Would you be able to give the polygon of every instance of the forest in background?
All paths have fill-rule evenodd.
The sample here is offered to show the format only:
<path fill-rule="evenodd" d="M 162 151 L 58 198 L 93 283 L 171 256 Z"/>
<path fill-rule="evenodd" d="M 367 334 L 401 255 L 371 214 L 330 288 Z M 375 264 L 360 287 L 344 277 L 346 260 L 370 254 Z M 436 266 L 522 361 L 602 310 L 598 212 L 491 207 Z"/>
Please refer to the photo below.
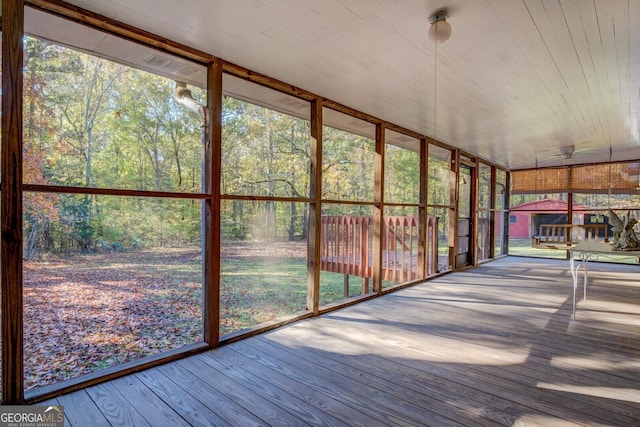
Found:
<path fill-rule="evenodd" d="M 201 140 L 201 117 L 178 103 L 173 94 L 175 84 L 172 80 L 42 40 L 25 37 L 24 112 L 24 183 L 67 187 L 198 193 L 202 191 L 203 152 Z M 96 252 L 168 246 L 200 245 L 201 200 L 40 192 L 27 192 L 24 205 L 25 257 L 30 258 L 49 252 Z M 309 197 L 310 157 L 310 124 L 308 120 L 224 96 L 221 194 L 305 199 Z M 323 129 L 323 197 L 332 200 L 373 202 L 375 153 L 374 140 L 325 125 Z M 221 206 L 222 236 L 229 239 L 306 239 L 307 204 L 278 202 L 255 203 L 244 200 L 224 200 Z M 387 144 L 385 197 L 396 203 L 417 203 L 419 199 L 419 154 Z M 325 204 L 324 214 L 362 215 L 370 213 L 369 207 L 360 205 Z M 198 101 L 205 103 L 206 93 L 203 89 L 190 88 Z M 438 191 L 433 184 L 430 192 Z"/>
<path fill-rule="evenodd" d="M 202 170 L 202 153 L 199 116 L 179 105 L 173 95 L 173 81 L 103 59 L 34 38 L 25 38 L 24 111 L 24 183 L 32 184 L 194 193 L 201 192 Z M 200 243 L 201 201 L 195 200 L 34 192 L 24 194 L 25 254 L 27 258 L 46 252 L 80 251 L 89 252 Z"/>

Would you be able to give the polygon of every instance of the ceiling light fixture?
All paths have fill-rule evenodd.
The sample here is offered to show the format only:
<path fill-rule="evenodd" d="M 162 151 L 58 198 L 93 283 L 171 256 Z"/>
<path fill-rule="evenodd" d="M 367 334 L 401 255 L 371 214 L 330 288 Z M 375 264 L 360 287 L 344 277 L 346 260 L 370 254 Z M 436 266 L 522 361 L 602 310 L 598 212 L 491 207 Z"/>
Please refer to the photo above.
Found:
<path fill-rule="evenodd" d="M 428 31 L 429 38 L 439 44 L 446 42 L 450 38 L 452 31 L 451 26 L 446 20 L 448 16 L 448 12 L 444 9 L 433 14 L 429 19 L 431 25 Z"/>

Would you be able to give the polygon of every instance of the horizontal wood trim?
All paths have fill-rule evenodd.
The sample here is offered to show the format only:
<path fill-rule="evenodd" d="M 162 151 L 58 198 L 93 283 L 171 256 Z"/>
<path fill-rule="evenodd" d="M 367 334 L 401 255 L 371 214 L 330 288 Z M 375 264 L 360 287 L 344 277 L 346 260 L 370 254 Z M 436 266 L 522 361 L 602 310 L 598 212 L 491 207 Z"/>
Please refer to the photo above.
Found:
<path fill-rule="evenodd" d="M 455 151 L 458 149 L 445 143 L 432 138 L 427 136 L 425 136 L 426 141 L 428 144 L 432 144 L 441 148 L 443 148 L 449 150 Z"/>
<path fill-rule="evenodd" d="M 382 204 L 379 202 L 375 202 L 371 201 L 367 202 L 363 201 L 357 201 L 341 200 L 323 199 L 322 202 L 324 204 L 332 204 L 353 205 L 360 205 L 379 207 Z"/>
<path fill-rule="evenodd" d="M 384 295 L 397 291 L 401 290 L 408 287 L 414 286 L 420 283 L 425 282 L 425 279 L 419 279 L 411 281 L 397 284 L 382 289 L 381 293 Z"/>
<path fill-rule="evenodd" d="M 139 360 L 122 364 L 62 382 L 49 385 L 35 390 L 31 390 L 25 393 L 25 403 L 32 404 L 56 397 L 71 392 L 127 375 L 185 357 L 211 349 L 207 343 L 195 343 L 155 355 L 149 356 Z"/>
<path fill-rule="evenodd" d="M 376 118 L 368 114 L 359 111 L 352 108 L 331 100 L 323 98 L 323 106 L 331 109 L 360 119 L 376 125 L 384 123 L 381 120 Z"/>
<path fill-rule="evenodd" d="M 380 294 L 373 292 L 368 294 L 355 296 L 345 300 L 329 304 L 324 305 L 319 308 L 319 315 L 325 314 L 336 310 L 354 305 L 371 299 L 378 298 Z"/>
<path fill-rule="evenodd" d="M 211 198 L 211 195 L 203 193 L 186 193 L 172 192 L 131 190 L 87 187 L 88 188 L 80 187 L 56 186 L 47 185 L 23 184 L 23 191 L 34 192 L 61 193 L 70 194 L 88 194 L 103 195 L 120 196 L 143 197 L 171 198 L 188 199 L 198 199 L 202 200 Z"/>
<path fill-rule="evenodd" d="M 415 207 L 419 208 L 421 207 L 425 207 L 425 205 L 424 204 L 406 203 L 396 203 L 390 202 L 392 203 L 386 202 L 384 204 L 385 207 Z"/>
<path fill-rule="evenodd" d="M 223 64 L 223 70 L 224 72 L 235 76 L 270 88 L 287 94 L 301 98 L 308 101 L 312 101 L 318 99 L 318 96 L 310 92 L 279 80 L 245 68 L 230 62 L 224 61 Z"/>
<path fill-rule="evenodd" d="M 428 204 L 427 203 L 427 208 L 434 208 L 451 209 L 455 209 L 455 204 L 446 205 Z"/>
<path fill-rule="evenodd" d="M 305 319 L 312 317 L 314 315 L 312 311 L 306 311 L 304 312 L 281 318 L 277 320 L 263 323 L 259 325 L 241 330 L 242 331 L 233 332 L 222 336 L 220 340 L 220 345 L 228 344 L 261 334 L 268 331 Z"/>
<path fill-rule="evenodd" d="M 385 128 L 405 135 L 413 138 L 422 140 L 424 137 L 423 135 L 405 128 L 394 124 L 389 122 L 383 122 L 383 124 Z"/>
<path fill-rule="evenodd" d="M 264 196 L 242 195 L 233 195 L 225 194 L 220 196 L 221 200 L 232 200 L 255 201 L 265 201 L 288 202 L 293 202 L 308 203 L 313 202 L 313 199 L 305 198 L 286 197 Z"/>
<path fill-rule="evenodd" d="M 121 36 L 128 39 L 169 52 L 176 55 L 204 64 L 208 64 L 214 61 L 214 56 L 195 49 L 164 38 L 157 35 L 112 19 L 60 0 L 25 0 L 26 5 L 66 18 L 82 23 L 90 27 L 106 31 L 112 34 Z"/>

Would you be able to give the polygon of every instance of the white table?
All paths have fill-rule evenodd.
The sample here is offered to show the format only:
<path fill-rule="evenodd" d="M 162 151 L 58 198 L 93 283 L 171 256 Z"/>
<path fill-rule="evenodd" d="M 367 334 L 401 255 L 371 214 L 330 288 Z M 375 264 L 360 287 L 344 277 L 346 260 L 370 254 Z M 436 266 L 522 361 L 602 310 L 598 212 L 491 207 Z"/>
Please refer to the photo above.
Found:
<path fill-rule="evenodd" d="M 584 298 L 586 301 L 586 289 L 588 277 L 588 267 L 589 261 L 596 261 L 602 258 L 617 259 L 621 257 L 627 257 L 634 258 L 637 263 L 640 263 L 640 251 L 613 251 L 611 243 L 591 242 L 582 242 L 569 249 L 570 266 L 573 279 L 573 317 L 575 320 L 576 314 L 576 294 L 578 283 L 579 269 L 583 268 L 583 278 Z"/>

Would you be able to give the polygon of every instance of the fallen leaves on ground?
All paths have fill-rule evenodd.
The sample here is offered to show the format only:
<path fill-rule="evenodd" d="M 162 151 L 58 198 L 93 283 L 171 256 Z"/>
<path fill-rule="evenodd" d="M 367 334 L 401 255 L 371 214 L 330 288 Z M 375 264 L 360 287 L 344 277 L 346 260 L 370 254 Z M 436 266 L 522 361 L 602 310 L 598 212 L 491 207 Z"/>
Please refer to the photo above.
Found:
<path fill-rule="evenodd" d="M 84 255 L 49 256 L 42 260 L 24 262 L 24 324 L 25 390 L 36 388 L 179 347 L 202 340 L 202 290 L 201 251 L 197 249 L 164 249 L 142 251 Z"/>

